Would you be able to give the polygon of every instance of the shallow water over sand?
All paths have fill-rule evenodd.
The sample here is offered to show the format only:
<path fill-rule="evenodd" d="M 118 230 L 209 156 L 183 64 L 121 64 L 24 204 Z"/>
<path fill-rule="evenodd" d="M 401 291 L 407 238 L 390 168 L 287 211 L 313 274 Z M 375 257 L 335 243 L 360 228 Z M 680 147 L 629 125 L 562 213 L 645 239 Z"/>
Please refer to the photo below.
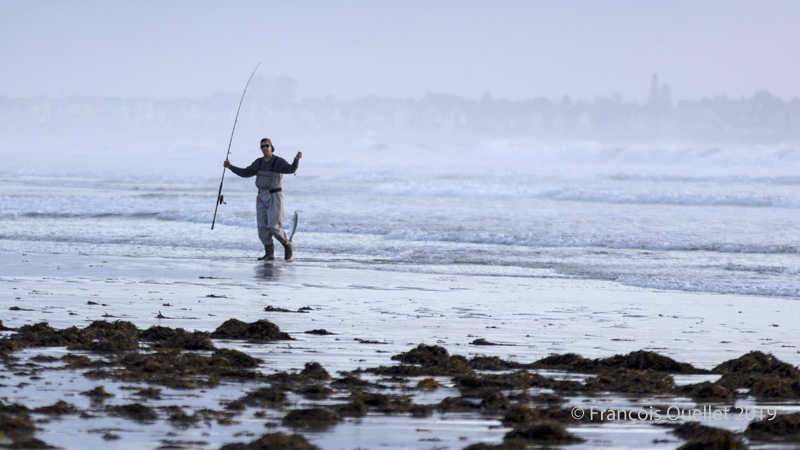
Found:
<path fill-rule="evenodd" d="M 389 357 L 422 343 L 443 346 L 452 354 L 497 356 L 528 363 L 553 353 L 575 352 L 587 357 L 605 357 L 645 348 L 704 369 L 757 349 L 793 364 L 800 362 L 795 342 L 799 327 L 791 314 L 796 300 L 656 291 L 622 286 L 613 282 L 569 279 L 555 274 L 540 273 L 534 276 L 468 276 L 456 274 L 424 274 L 390 270 L 330 269 L 302 261 L 261 264 L 245 258 L 215 260 L 38 253 L 4 252 L 0 282 L 4 325 L 14 327 L 46 320 L 54 327 L 85 326 L 94 320 L 128 320 L 142 329 L 155 325 L 211 332 L 229 317 L 251 322 L 266 317 L 297 340 L 257 344 L 218 340 L 216 346 L 235 348 L 264 361 L 257 369 L 265 374 L 301 370 L 306 362 L 317 361 L 335 377 L 341 371 L 395 364 Z M 267 409 L 264 417 L 255 417 L 251 408 L 233 419 L 233 424 L 208 423 L 198 427 L 179 427 L 160 420 L 150 425 L 110 416 L 79 393 L 101 385 L 116 396 L 105 401 L 106 406 L 143 400 L 120 387 L 137 384 L 84 378 L 79 371 L 44 371 L 2 379 L 3 402 L 19 402 L 32 407 L 48 405 L 62 399 L 99 417 L 86 419 L 70 414 L 41 424 L 37 438 L 67 448 L 82 448 L 89 443 L 117 448 L 156 448 L 170 441 L 186 448 L 216 448 L 226 442 L 247 442 L 269 431 L 295 431 L 279 424 L 283 413 Z M 498 443 L 509 429 L 497 419 L 474 413 L 436 413 L 426 418 L 380 414 L 351 419 L 324 431 L 298 431 L 324 449 L 357 448 L 461 448 L 477 442 Z M 568 428 L 587 442 L 569 448 L 648 448 L 661 441 L 656 448 L 676 448 L 683 442 L 665 429 L 641 422 L 617 422 Z M 204 408 L 217 409 L 257 387 L 255 383 L 226 383 L 199 391 L 163 388 L 162 399 L 143 401 L 154 409 L 177 404 L 190 412 Z M 697 408 L 691 399 L 663 397 L 571 397 L 570 406 L 635 409 L 650 404 Z M 443 388 L 431 394 L 414 393 L 416 403 L 436 403 L 446 396 L 458 396 L 445 376 Z M 23 358 L 41 355 L 61 356 L 67 352 L 62 348 L 29 348 L 16 355 Z M 747 421 L 709 421 L 708 425 L 742 431 Z M 316 402 L 290 394 L 290 409 L 303 408 Z M 265 312 L 267 306 L 295 311 L 308 306 L 308 313 Z M 798 411 L 797 405 L 757 405 L 776 407 L 780 413 Z M 470 344 L 480 338 L 502 345 L 478 346 Z M 335 334 L 321 336 L 303 332 L 321 328 Z M 752 400 L 739 400 L 736 405 L 755 405 Z M 102 439 L 108 433 L 121 437 L 112 441 Z M 697 382 L 699 375 L 675 383 Z"/>

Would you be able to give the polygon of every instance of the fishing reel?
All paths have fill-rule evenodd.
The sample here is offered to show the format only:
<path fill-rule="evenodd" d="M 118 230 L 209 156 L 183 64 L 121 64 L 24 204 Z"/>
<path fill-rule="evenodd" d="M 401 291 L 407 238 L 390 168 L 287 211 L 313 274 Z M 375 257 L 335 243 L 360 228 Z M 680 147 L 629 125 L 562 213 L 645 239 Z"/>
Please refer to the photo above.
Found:
<path fill-rule="evenodd" d="M 218 204 L 227 204 L 224 201 L 224 195 L 222 195 L 220 194 L 218 198 Z"/>

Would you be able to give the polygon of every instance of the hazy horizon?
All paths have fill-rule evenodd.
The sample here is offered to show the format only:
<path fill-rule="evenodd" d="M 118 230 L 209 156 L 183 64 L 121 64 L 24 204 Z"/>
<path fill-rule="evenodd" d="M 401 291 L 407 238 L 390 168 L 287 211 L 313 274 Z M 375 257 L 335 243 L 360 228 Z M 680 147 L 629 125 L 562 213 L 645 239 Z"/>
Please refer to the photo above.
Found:
<path fill-rule="evenodd" d="M 370 96 L 418 99 L 435 92 L 477 100 L 488 91 L 495 99 L 522 100 L 544 97 L 556 102 L 566 96 L 579 100 L 618 96 L 629 102 L 646 102 L 653 73 L 670 86 L 675 101 L 720 96 L 739 99 L 764 90 L 784 100 L 800 97 L 800 69 L 790 57 L 800 49 L 800 3 L 786 1 L 752 2 L 533 2 L 353 2 L 331 4 L 318 2 L 276 3 L 244 2 L 228 5 L 206 2 L 19 2 L 0 0 L 0 56 L 5 64 L 0 76 L 0 95 L 11 97 L 48 97 L 83 96 L 168 99 L 209 97 L 217 93 L 240 92 L 255 64 L 263 62 L 258 74 L 271 80 L 282 75 L 297 81 L 297 98 L 328 97 L 349 100 Z"/>

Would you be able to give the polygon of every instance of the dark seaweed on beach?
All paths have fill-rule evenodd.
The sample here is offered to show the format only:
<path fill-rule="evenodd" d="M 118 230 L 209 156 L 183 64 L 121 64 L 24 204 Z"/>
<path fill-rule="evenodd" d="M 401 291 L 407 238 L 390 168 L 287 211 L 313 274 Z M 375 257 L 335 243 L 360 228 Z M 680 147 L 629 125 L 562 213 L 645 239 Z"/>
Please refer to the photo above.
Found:
<path fill-rule="evenodd" d="M 278 307 L 274 307 L 270 305 L 266 306 L 268 307 L 265 307 L 264 311 L 269 312 L 295 313 L 306 313 L 312 309 L 308 307 L 302 307 L 295 311 L 283 308 Z"/>
<path fill-rule="evenodd" d="M 749 389 L 750 393 L 761 399 L 800 399 L 800 371 L 796 367 L 779 360 L 772 355 L 754 351 L 735 359 L 727 361 L 715 367 L 712 372 L 723 375 L 717 382 L 718 384 L 732 390 L 740 388 Z"/>
<path fill-rule="evenodd" d="M 544 422 L 532 424 L 524 427 L 515 428 L 504 436 L 504 440 L 511 441 L 517 440 L 529 443 L 550 443 L 567 444 L 584 442 L 584 440 L 565 430 L 562 425 L 556 422 Z"/>
<path fill-rule="evenodd" d="M 221 447 L 220 450 L 269 450 L 273 449 L 290 450 L 320 450 L 319 447 L 312 445 L 302 436 L 298 434 L 288 434 L 281 432 L 264 435 L 260 438 L 248 443 L 239 443 L 227 444 Z"/>
<path fill-rule="evenodd" d="M 610 369 L 648 370 L 682 374 L 702 374 L 710 373 L 706 370 L 696 368 L 689 364 L 678 362 L 668 357 L 652 352 L 640 350 L 624 355 L 617 355 L 607 358 L 589 359 L 573 353 L 558 355 L 552 355 L 535 362 L 530 367 L 535 368 L 543 368 L 573 372 L 594 373 L 606 371 Z"/>
<path fill-rule="evenodd" d="M 676 426 L 673 431 L 675 434 L 688 442 L 679 448 L 679 450 L 701 450 L 705 449 L 734 450 L 742 450 L 748 448 L 739 436 L 730 431 L 717 428 L 709 427 L 702 425 L 697 422 L 689 422 Z"/>
<path fill-rule="evenodd" d="M 132 353 L 116 357 L 113 362 L 118 366 L 108 370 L 95 370 L 87 372 L 86 376 L 98 378 L 110 378 L 114 380 L 148 382 L 180 389 L 214 386 L 222 379 L 237 380 L 256 380 L 262 377 L 260 373 L 250 370 L 258 366 L 262 361 L 236 350 L 224 349 L 216 350 L 209 356 L 178 350 L 161 350 L 151 353 Z"/>
<path fill-rule="evenodd" d="M 144 423 L 149 423 L 157 419 L 158 416 L 152 408 L 146 405 L 139 403 L 134 403 L 130 404 L 113 406 L 106 407 L 108 411 L 125 418 Z"/>
<path fill-rule="evenodd" d="M 800 413 L 795 413 L 791 414 L 781 414 L 771 419 L 767 418 L 756 420 L 750 423 L 744 433 L 746 437 L 752 440 L 769 441 L 800 441 Z"/>
<path fill-rule="evenodd" d="M 218 339 L 242 339 L 262 342 L 276 340 L 293 340 L 287 333 L 281 332 L 278 326 L 264 319 L 252 323 L 248 323 L 235 319 L 230 319 L 226 321 L 211 334 L 211 338 Z"/>
<path fill-rule="evenodd" d="M 294 428 L 301 428 L 313 430 L 324 429 L 337 424 L 342 420 L 338 414 L 325 408 L 313 407 L 314 408 L 300 409 L 291 411 L 283 418 L 282 423 L 287 426 Z"/>
<path fill-rule="evenodd" d="M 181 328 L 176 329 L 160 326 L 153 326 L 141 332 L 139 338 L 146 341 L 152 341 L 155 348 L 161 348 L 195 350 L 216 350 L 210 339 L 210 333 L 197 331 L 193 332 L 188 332 Z"/>
<path fill-rule="evenodd" d="M 701 383 L 688 385 L 680 387 L 676 391 L 690 397 L 696 401 L 701 403 L 708 402 L 714 402 L 731 403 L 735 400 L 736 392 L 723 386 L 718 383 L 704 382 Z"/>

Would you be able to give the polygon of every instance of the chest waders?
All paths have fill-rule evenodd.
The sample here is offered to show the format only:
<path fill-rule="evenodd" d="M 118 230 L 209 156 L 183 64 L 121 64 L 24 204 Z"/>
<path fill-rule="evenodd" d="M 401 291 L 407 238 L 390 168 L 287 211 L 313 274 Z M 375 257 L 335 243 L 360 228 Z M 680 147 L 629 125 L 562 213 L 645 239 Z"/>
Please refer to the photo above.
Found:
<path fill-rule="evenodd" d="M 274 248 L 273 237 L 284 246 L 285 261 L 292 259 L 292 244 L 282 227 L 282 222 L 284 215 L 284 196 L 282 190 L 282 180 L 283 174 L 266 170 L 259 170 L 256 179 L 256 185 L 259 189 L 257 197 L 256 208 L 259 240 L 260 239 L 265 248 L 265 255 L 258 260 L 274 260 Z M 274 169 L 277 158 L 273 156 L 270 169 Z"/>

